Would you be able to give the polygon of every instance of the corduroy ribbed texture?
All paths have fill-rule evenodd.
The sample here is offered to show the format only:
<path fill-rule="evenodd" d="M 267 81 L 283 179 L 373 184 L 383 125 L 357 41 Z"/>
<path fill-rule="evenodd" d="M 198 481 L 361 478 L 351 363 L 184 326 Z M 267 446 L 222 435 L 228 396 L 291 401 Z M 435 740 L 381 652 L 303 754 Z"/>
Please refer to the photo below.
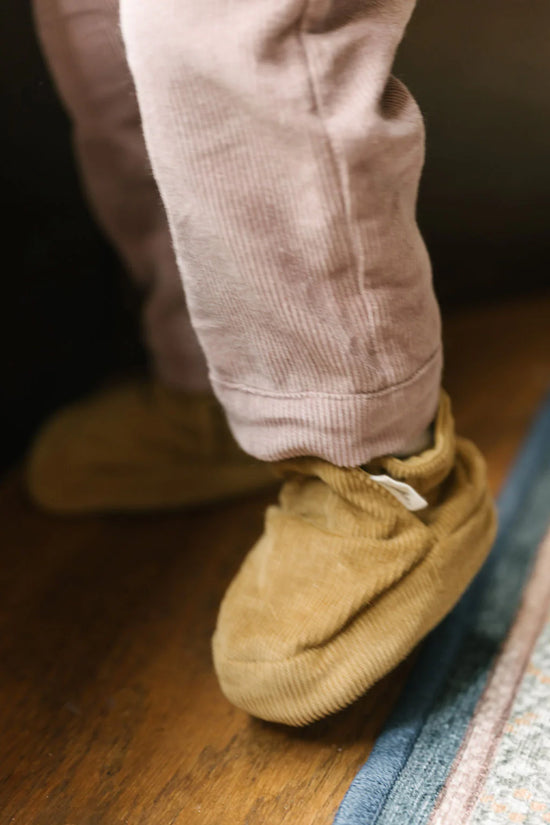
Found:
<path fill-rule="evenodd" d="M 267 511 L 264 533 L 246 559 L 222 602 L 213 644 L 215 666 L 223 692 L 235 704 L 260 718 L 300 726 L 345 707 L 403 660 L 453 606 L 484 561 L 495 533 L 495 512 L 488 489 L 483 458 L 472 442 L 455 438 L 449 398 L 443 393 L 435 428 L 435 446 L 409 459 L 384 458 L 375 467 L 409 484 L 428 500 L 428 507 L 413 514 L 362 469 L 342 469 L 312 457 L 282 462 L 277 469 L 286 480 L 278 504 Z"/>
<path fill-rule="evenodd" d="M 235 437 L 246 451 L 265 460 L 315 454 L 339 466 L 357 466 L 380 454 L 400 452 L 431 422 L 437 408 L 441 367 L 439 314 L 432 288 L 429 260 L 415 221 L 416 196 L 424 149 L 423 123 L 417 106 L 405 88 L 390 75 L 393 58 L 414 5 L 413 0 L 309 0 L 234 0 L 181 0 L 160 4 L 154 0 L 121 0 L 122 30 L 137 91 L 149 154 L 168 217 L 193 324 L 206 354 L 214 389 L 225 408 Z"/>
<path fill-rule="evenodd" d="M 32 498 L 43 510 L 59 513 L 110 512 L 153 510 L 195 505 L 232 498 L 274 486 L 276 480 L 270 467 L 243 453 L 231 435 L 222 409 L 211 394 L 187 394 L 145 381 L 135 381 L 98 393 L 55 414 L 39 433 L 28 457 L 26 472 L 27 486 Z"/>

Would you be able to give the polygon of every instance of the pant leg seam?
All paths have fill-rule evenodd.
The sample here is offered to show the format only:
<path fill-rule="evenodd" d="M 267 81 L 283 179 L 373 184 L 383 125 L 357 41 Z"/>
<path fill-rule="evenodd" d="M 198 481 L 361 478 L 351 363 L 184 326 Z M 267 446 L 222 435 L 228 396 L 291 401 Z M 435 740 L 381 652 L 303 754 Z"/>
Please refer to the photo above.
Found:
<path fill-rule="evenodd" d="M 358 290 L 362 288 L 357 240 L 352 229 L 353 218 L 351 200 L 351 194 L 345 181 L 337 149 L 327 125 L 322 102 L 306 41 L 305 23 L 312 4 L 312 0 L 306 0 L 303 11 L 298 23 L 297 32 L 297 38 L 303 57 L 306 74 L 314 109 L 322 128 L 329 154 L 334 176 L 336 181 L 339 198 L 345 221 L 344 221 L 349 242 L 349 247 L 352 251 L 349 256 L 349 262 L 355 274 Z"/>
<path fill-rule="evenodd" d="M 223 380 L 210 375 L 211 383 L 221 388 L 245 394 L 281 400 L 292 399 L 323 398 L 337 400 L 365 399 L 383 397 L 408 386 L 421 377 L 433 364 L 439 357 L 442 348 L 438 345 L 425 362 L 405 379 L 385 387 L 369 392 L 360 391 L 353 393 L 331 393 L 303 391 L 299 392 L 278 393 L 260 388 L 251 387 Z"/>

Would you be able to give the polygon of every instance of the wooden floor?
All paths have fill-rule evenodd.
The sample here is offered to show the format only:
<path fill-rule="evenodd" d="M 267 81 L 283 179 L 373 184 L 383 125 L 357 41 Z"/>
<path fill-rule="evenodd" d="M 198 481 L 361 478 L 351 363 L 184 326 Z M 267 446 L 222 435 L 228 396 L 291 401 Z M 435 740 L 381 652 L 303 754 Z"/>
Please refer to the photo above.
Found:
<path fill-rule="evenodd" d="M 267 496 L 195 513 L 149 517 L 57 520 L 36 513 L 27 502 L 15 477 L 0 489 L 0 822 L 4 825 L 240 825 L 328 825 L 356 770 L 364 761 L 405 676 L 406 665 L 348 711 L 301 731 L 259 722 L 232 708 L 220 694 L 212 671 L 209 644 L 220 596 L 260 528 Z M 453 395 L 460 431 L 477 439 L 488 457 L 492 488 L 497 491 L 538 404 L 550 384 L 550 295 L 460 313 L 446 324 L 446 385 Z"/>

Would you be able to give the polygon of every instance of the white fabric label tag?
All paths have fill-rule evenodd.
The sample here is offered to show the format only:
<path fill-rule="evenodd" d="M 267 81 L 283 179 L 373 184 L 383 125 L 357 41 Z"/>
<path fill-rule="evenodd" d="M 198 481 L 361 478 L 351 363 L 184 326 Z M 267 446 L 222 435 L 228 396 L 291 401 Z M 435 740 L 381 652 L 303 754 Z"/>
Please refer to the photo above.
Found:
<path fill-rule="evenodd" d="M 428 506 L 428 502 L 408 484 L 394 479 L 387 475 L 382 474 L 380 475 L 370 475 L 370 478 L 382 486 L 396 498 L 410 511 L 414 512 L 422 509 Z"/>

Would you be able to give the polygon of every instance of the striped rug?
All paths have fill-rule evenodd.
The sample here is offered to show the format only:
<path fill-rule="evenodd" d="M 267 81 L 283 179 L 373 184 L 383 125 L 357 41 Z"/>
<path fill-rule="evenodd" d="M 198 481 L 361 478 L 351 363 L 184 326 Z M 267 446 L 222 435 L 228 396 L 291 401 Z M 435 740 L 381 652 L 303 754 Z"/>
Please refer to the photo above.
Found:
<path fill-rule="evenodd" d="M 536 420 L 499 501 L 500 523 L 499 532 L 489 560 L 455 609 L 426 640 L 401 699 L 367 761 L 354 780 L 334 820 L 334 825 L 505 825 L 509 823 L 544 825 L 550 820 L 550 397 Z"/>

